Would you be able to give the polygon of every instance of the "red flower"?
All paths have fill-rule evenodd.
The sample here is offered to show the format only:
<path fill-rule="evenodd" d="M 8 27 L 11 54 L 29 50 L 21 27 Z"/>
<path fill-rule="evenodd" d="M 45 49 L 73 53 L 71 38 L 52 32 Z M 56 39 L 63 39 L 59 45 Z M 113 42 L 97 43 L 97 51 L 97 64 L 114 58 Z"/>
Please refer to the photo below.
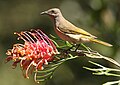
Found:
<path fill-rule="evenodd" d="M 53 61 L 54 59 L 55 54 L 59 53 L 58 52 L 55 46 L 52 41 L 48 38 L 48 36 L 44 34 L 41 30 L 34 30 L 30 31 L 26 31 L 18 33 L 14 33 L 20 37 L 17 39 L 21 39 L 24 40 L 24 44 L 17 44 L 13 45 L 13 48 L 8 50 L 6 54 L 9 56 L 6 58 L 6 62 L 11 61 L 9 60 L 13 60 L 13 62 L 12 66 L 15 68 L 17 65 L 17 63 L 20 63 L 21 68 L 22 68 L 24 72 L 25 70 L 25 77 L 29 78 L 28 75 L 29 72 L 33 72 L 35 70 L 42 70 L 44 69 L 44 65 L 47 65 L 48 63 Z"/>

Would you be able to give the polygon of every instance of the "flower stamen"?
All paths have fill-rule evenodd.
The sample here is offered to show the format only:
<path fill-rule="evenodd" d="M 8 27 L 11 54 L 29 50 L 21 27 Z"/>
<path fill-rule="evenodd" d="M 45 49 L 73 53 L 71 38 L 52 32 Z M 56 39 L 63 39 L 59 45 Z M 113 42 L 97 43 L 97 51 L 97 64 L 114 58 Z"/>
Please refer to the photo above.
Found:
<path fill-rule="evenodd" d="M 54 57 L 52 57 L 58 53 L 58 52 L 56 48 L 51 39 L 40 30 L 33 30 L 29 31 L 23 31 L 19 33 L 15 32 L 14 34 L 17 34 L 19 36 L 18 39 L 18 40 L 21 39 L 24 41 L 24 44 L 14 44 L 12 49 L 9 49 L 6 54 L 9 56 L 6 58 L 6 62 L 11 61 L 9 60 L 13 60 L 13 64 L 11 65 L 15 68 L 16 67 L 18 63 L 20 63 L 20 67 L 21 67 L 23 72 L 25 72 L 25 75 L 23 75 L 27 78 L 29 78 L 29 72 L 33 72 L 35 69 L 35 71 L 39 70 L 43 70 L 44 69 L 44 65 L 47 65 L 54 60 Z M 32 66 L 32 71 L 31 69 Z M 35 74 L 36 76 L 36 73 Z"/>

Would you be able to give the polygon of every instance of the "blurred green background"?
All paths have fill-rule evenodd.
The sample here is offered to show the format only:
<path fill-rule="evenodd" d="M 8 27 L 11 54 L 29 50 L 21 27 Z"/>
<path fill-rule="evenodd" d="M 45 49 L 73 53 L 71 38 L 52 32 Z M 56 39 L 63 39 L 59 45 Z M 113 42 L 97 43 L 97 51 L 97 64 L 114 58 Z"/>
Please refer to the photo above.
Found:
<path fill-rule="evenodd" d="M 13 33 L 17 31 L 18 32 L 26 30 L 30 30 L 32 28 L 36 28 L 34 29 L 41 28 L 47 35 L 52 34 L 56 36 L 58 36 L 54 33 L 53 28 L 53 24 L 51 20 L 50 20 L 48 16 L 41 16 L 40 13 L 41 12 L 50 8 L 57 7 L 61 9 L 64 16 L 66 18 L 77 26 L 83 28 L 93 34 L 97 36 L 102 40 L 110 43 L 114 45 L 111 48 L 100 45 L 91 43 L 86 44 L 89 46 L 93 49 L 105 55 L 113 58 L 119 62 L 120 58 L 120 0 L 0 0 L 0 85 L 37 85 L 33 80 L 33 76 L 30 76 L 30 79 L 26 79 L 22 76 L 22 72 L 19 67 L 19 65 L 14 71 L 11 67 L 12 62 L 10 62 L 6 64 L 4 62 L 6 57 L 7 57 L 5 53 L 7 49 L 12 48 L 12 45 L 21 41 L 17 41 L 17 36 L 13 34 Z M 82 57 L 80 58 L 68 61 L 61 65 L 55 72 L 52 79 L 47 81 L 46 85 L 101 85 L 101 84 L 111 80 L 115 80 L 118 79 L 114 77 L 98 76 L 92 75 L 90 71 L 83 69 L 83 66 L 90 66 L 88 62 L 89 58 Z M 106 66 L 111 66 L 112 64 L 106 61 L 100 60 L 98 62 Z"/>

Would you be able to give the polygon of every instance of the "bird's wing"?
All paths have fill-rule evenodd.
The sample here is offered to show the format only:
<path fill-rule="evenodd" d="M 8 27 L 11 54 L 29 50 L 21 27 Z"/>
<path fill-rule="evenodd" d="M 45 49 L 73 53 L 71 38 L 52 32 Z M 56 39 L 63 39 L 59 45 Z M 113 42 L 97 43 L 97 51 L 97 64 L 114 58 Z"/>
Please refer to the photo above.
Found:
<path fill-rule="evenodd" d="M 65 20 L 66 21 L 58 26 L 60 26 L 59 29 L 63 32 L 69 33 L 72 34 L 80 34 L 88 36 L 95 38 L 97 38 L 97 37 L 82 29 L 75 26 L 71 23 Z"/>
<path fill-rule="evenodd" d="M 77 27 L 73 30 L 69 30 L 72 32 L 77 34 L 81 34 L 89 36 L 94 38 L 98 38 L 97 37 L 84 30 L 80 28 Z"/>

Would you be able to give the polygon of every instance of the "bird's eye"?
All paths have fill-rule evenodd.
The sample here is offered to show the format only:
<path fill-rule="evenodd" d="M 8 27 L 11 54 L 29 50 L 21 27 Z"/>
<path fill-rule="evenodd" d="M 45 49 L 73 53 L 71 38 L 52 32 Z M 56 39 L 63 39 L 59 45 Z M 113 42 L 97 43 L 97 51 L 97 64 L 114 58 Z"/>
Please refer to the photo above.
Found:
<path fill-rule="evenodd" d="M 55 11 L 53 10 L 50 12 L 55 13 Z"/>

